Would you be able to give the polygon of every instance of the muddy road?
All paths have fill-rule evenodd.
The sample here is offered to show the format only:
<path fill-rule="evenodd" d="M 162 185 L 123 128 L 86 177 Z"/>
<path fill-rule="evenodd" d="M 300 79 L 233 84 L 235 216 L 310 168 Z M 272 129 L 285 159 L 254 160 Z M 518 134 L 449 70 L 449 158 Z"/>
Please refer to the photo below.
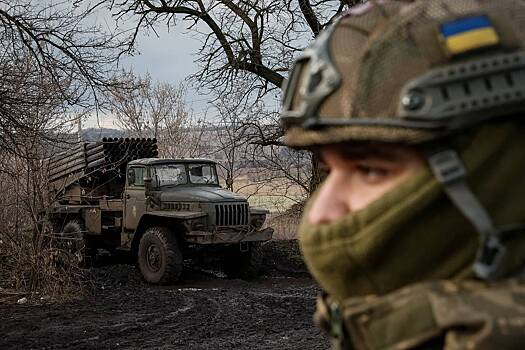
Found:
<path fill-rule="evenodd" d="M 252 281 L 226 279 L 220 272 L 192 265 L 186 266 L 181 283 L 175 286 L 150 286 L 143 283 L 134 265 L 112 264 L 94 269 L 95 283 L 95 294 L 87 300 L 60 305 L 26 305 L 6 304 L 0 305 L 0 349 L 237 349 L 329 349 L 329 343 L 312 324 L 311 318 L 318 289 L 314 282 L 292 257 L 290 261 L 270 246 L 266 259 L 262 277 Z"/>

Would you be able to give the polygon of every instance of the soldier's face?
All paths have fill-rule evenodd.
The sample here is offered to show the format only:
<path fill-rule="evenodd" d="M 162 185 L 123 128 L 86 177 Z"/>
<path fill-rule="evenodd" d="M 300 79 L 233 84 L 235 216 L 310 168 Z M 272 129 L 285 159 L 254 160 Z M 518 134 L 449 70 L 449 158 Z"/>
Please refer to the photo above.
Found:
<path fill-rule="evenodd" d="M 329 174 L 323 183 L 318 195 L 313 204 L 308 217 L 310 223 L 315 224 L 329 223 L 350 213 L 364 208 L 373 201 L 397 185 L 424 165 L 424 159 L 420 152 L 413 148 L 401 146 L 372 145 L 354 146 L 337 145 L 324 147 L 320 151 L 321 160 L 329 170 Z"/>

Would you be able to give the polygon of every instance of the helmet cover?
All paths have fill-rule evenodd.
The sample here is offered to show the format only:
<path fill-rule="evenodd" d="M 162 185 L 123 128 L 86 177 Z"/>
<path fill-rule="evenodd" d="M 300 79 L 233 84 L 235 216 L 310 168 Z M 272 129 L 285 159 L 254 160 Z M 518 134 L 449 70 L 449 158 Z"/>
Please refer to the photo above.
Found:
<path fill-rule="evenodd" d="M 509 116 L 525 110 L 525 38 L 519 34 L 525 30 L 525 3 L 517 0 L 435 0 L 431 1 L 373 1 L 353 9 L 324 31 L 297 60 L 285 88 L 281 117 L 286 132 L 285 143 L 293 147 L 310 147 L 318 145 L 350 141 L 371 141 L 409 143 L 419 143 L 437 138 L 496 117 Z"/>

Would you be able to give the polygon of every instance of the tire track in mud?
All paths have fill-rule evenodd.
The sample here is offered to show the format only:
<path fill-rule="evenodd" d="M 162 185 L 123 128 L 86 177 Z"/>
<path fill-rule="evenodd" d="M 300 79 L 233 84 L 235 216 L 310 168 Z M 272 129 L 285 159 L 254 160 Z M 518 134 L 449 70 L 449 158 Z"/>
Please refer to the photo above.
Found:
<path fill-rule="evenodd" d="M 132 265 L 113 265 L 94 270 L 97 286 L 94 300 L 58 305 L 0 305 L 0 349 L 204 349 L 329 349 L 329 343 L 311 323 L 316 294 L 320 291 L 309 277 L 295 273 L 288 275 L 273 270 L 255 281 L 229 280 L 209 270 L 187 269 L 182 281 L 176 286 L 162 287 L 145 285 Z"/>
<path fill-rule="evenodd" d="M 178 317 L 183 317 L 183 314 L 189 312 L 195 307 L 195 299 L 190 297 L 185 297 L 182 302 L 182 306 L 165 314 L 157 312 L 146 312 L 135 318 L 134 324 L 131 325 L 125 322 L 115 324 L 101 327 L 101 330 L 106 330 L 109 332 L 116 332 L 112 329 L 116 329 L 117 333 L 113 333 L 114 336 L 129 334 L 148 327 L 154 327 L 160 324 L 175 320 Z"/>
<path fill-rule="evenodd" d="M 208 293 L 196 292 L 198 303 L 205 309 L 209 310 L 205 317 L 192 324 L 187 325 L 180 330 L 185 339 L 173 339 L 172 344 L 176 347 L 192 349 L 244 348 L 257 349 L 271 349 L 275 348 L 290 349 L 307 349 L 322 348 L 318 334 L 313 338 L 311 331 L 310 315 L 302 320 L 292 319 L 292 322 L 282 322 L 288 318 L 304 314 L 304 303 L 312 303 L 312 296 L 292 290 L 285 290 L 277 292 L 252 290 L 242 290 L 235 293 L 233 299 L 231 291 L 221 291 L 212 297 Z M 304 339 L 308 340 L 308 336 L 310 341 L 306 345 Z M 200 326 L 195 329 L 194 324 Z M 200 315 L 205 315 L 201 310 Z"/>
<path fill-rule="evenodd" d="M 328 345 L 311 323 L 314 299 L 317 289 L 306 280 L 284 279 L 265 279 L 249 282 L 234 280 L 213 280 L 195 281 L 199 284 L 221 285 L 213 288 L 176 288 L 156 287 L 134 288 L 135 294 L 120 293 L 112 288 L 105 288 L 95 303 L 88 303 L 55 309 L 51 306 L 1 309 L 3 315 L 0 330 L 4 337 L 0 342 L 0 349 L 32 348 L 37 349 L 108 349 L 112 348 L 127 349 L 147 348 L 200 349 L 327 349 Z M 16 312 L 5 320 L 5 311 Z M 300 286 L 290 287 L 294 282 Z"/>

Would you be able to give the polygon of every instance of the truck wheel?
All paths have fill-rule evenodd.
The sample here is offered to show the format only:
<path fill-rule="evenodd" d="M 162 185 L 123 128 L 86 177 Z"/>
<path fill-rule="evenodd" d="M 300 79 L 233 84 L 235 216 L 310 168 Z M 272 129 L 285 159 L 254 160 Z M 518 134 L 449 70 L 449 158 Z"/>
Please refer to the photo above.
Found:
<path fill-rule="evenodd" d="M 139 243 L 138 260 L 139 267 L 146 282 L 154 284 L 170 284 L 176 282 L 179 278 L 181 274 L 183 265 L 183 257 L 176 238 L 172 232 L 166 228 L 160 227 L 153 227 L 146 230 Z"/>
<path fill-rule="evenodd" d="M 87 266 L 91 265 L 96 254 L 96 250 L 93 250 L 88 243 L 86 238 L 83 233 L 82 224 L 77 220 L 71 220 L 65 224 L 59 232 L 60 233 L 53 234 L 51 245 L 59 249 L 60 255 L 66 254 L 58 259 L 60 260 L 73 262 L 81 266 Z M 67 255 L 72 258 L 66 258 Z"/>
<path fill-rule="evenodd" d="M 231 247 L 226 253 L 224 261 L 224 271 L 229 278 L 237 278 L 252 279 L 258 277 L 263 260 L 263 253 L 261 244 L 257 242 L 251 242 L 248 252 L 241 252 L 238 245 Z"/>
<path fill-rule="evenodd" d="M 80 224 L 77 220 L 72 220 L 65 224 L 62 230 L 62 236 L 65 241 L 65 245 L 69 247 L 69 250 L 75 253 L 84 250 L 84 243 L 83 239 L 82 228 Z"/>

